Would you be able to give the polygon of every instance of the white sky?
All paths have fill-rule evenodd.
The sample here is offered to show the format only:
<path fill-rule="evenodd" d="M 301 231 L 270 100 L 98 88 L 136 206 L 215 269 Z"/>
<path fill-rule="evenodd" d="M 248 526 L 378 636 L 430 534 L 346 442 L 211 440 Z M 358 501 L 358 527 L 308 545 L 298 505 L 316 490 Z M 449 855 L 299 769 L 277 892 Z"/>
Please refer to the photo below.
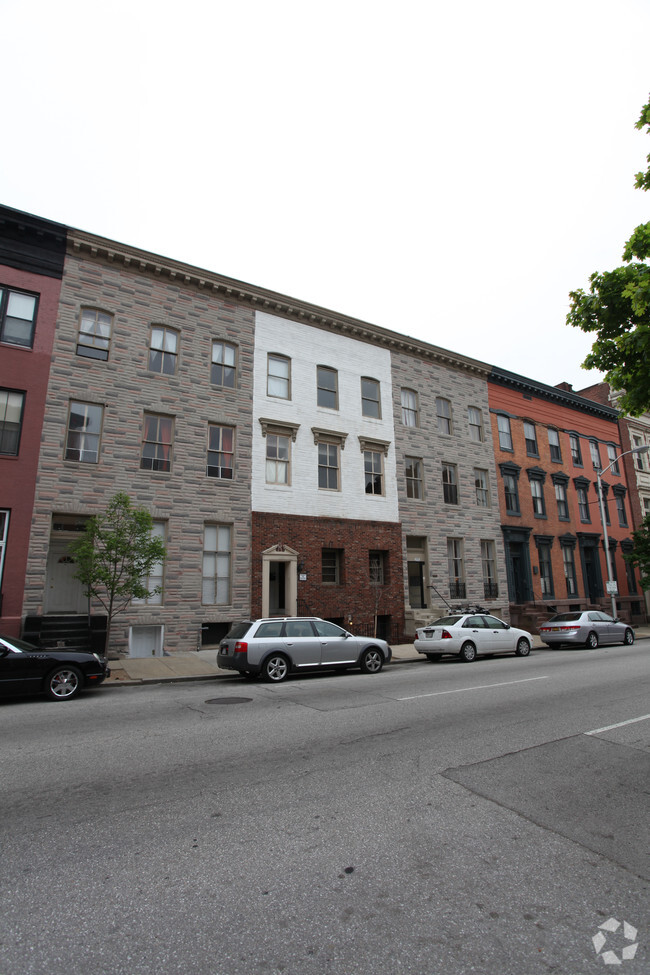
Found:
<path fill-rule="evenodd" d="M 345 313 L 554 385 L 566 379 L 579 389 L 601 378 L 580 368 L 591 338 L 565 325 L 569 290 L 587 286 L 590 273 L 620 265 L 623 245 L 636 225 L 649 220 L 649 196 L 634 188 L 634 174 L 645 167 L 650 139 L 633 127 L 650 92 L 650 3 L 646 0 L 326 0 L 111 0 L 0 0 L 2 123 L 0 203 Z"/>

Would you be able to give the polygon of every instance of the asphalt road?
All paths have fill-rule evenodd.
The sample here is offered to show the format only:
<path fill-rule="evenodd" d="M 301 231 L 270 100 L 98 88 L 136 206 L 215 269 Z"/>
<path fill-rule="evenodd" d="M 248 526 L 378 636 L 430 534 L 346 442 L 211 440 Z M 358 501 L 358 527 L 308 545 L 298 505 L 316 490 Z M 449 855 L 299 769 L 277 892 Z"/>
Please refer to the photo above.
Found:
<path fill-rule="evenodd" d="M 650 968 L 649 888 L 650 640 L 628 647 L 533 652 L 528 659 L 501 657 L 468 664 L 418 662 L 388 667 L 380 675 L 315 675 L 276 686 L 239 680 L 98 689 L 73 702 L 15 701 L 0 704 L 2 867 L 0 930 L 0 975 L 354 975 L 517 975 L 595 973 L 619 962 L 624 975 L 646 975 Z"/>

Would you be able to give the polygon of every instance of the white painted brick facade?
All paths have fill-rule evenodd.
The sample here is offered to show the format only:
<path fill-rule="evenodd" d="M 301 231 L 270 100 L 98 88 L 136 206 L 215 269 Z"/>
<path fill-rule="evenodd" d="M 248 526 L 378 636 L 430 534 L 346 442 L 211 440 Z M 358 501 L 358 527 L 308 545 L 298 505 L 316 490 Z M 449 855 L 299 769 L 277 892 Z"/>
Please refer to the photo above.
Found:
<path fill-rule="evenodd" d="M 252 509 L 256 511 L 313 516 L 397 522 L 399 518 L 395 461 L 395 438 L 392 402 L 391 356 L 388 350 L 314 327 L 257 311 L 255 321 L 253 421 Z M 289 486 L 270 485 L 265 482 L 266 443 L 259 418 L 299 425 L 295 442 L 291 444 L 291 482 Z M 348 434 L 341 452 L 340 491 L 318 490 L 318 448 L 314 441 L 313 427 Z M 384 462 L 384 496 L 365 494 L 364 459 L 360 444 L 360 436 L 390 443 Z M 267 353 L 275 353 L 291 358 L 291 400 L 267 396 Z M 320 408 L 317 404 L 316 365 L 328 366 L 338 371 L 338 410 Z M 361 376 L 378 380 L 381 388 L 381 420 L 363 417 L 361 403 Z"/>

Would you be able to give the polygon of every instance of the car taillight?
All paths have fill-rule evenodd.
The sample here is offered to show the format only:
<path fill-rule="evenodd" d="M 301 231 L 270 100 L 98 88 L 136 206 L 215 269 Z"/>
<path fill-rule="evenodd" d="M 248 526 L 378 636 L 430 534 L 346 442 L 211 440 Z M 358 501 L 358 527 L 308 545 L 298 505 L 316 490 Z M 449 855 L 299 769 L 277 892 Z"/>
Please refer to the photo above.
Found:
<path fill-rule="evenodd" d="M 445 629 L 442 630 L 441 638 L 444 639 L 451 639 L 452 635 Z"/>
<path fill-rule="evenodd" d="M 566 626 L 564 626 L 560 627 L 561 631 L 575 631 L 580 629 L 581 627 L 579 623 L 578 625 Z"/>
<path fill-rule="evenodd" d="M 247 646 L 248 646 L 247 642 L 237 641 L 234 648 L 234 653 L 243 652 L 243 653 L 247 652 Z"/>

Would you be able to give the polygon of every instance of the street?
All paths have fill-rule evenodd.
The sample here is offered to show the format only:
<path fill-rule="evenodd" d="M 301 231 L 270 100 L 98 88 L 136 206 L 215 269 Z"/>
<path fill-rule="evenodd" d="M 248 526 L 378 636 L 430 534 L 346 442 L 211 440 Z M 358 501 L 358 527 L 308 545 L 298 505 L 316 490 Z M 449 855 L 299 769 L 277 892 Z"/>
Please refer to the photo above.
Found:
<path fill-rule="evenodd" d="M 464 665 L 455 659 L 388 666 L 380 675 L 320 674 L 273 685 L 239 679 L 98 689 L 72 702 L 51 703 L 35 698 L 0 703 L 2 766 L 2 919 L 0 923 L 0 975 L 344 975 L 464 975 L 471 972 L 512 975 L 595 973 L 619 962 L 625 975 L 648 973 L 650 954 L 649 900 L 650 640 L 633 645 L 587 650 L 534 650 L 529 658 L 498 657 Z"/>

